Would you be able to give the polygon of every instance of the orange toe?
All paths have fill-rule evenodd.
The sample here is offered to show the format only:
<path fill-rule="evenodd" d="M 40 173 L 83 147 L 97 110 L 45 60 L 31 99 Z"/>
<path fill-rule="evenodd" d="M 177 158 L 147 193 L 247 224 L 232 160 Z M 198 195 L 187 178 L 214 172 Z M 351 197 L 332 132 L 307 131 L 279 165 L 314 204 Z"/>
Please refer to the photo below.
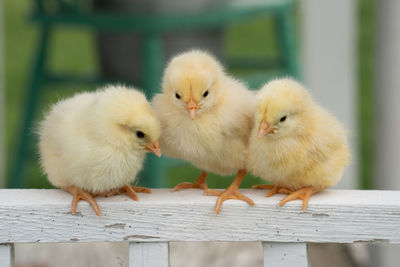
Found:
<path fill-rule="evenodd" d="M 215 208 L 215 213 L 216 215 L 219 214 L 221 207 L 224 201 L 231 199 L 235 199 L 244 201 L 248 203 L 250 205 L 254 206 L 254 202 L 251 199 L 244 195 L 240 193 L 238 189 L 235 189 L 229 188 L 219 194 Z"/>
<path fill-rule="evenodd" d="M 271 190 L 266 195 L 266 197 L 270 197 L 274 195 L 279 193 L 280 194 L 289 194 L 293 192 L 293 191 L 287 188 L 276 185 L 270 184 L 267 184 L 263 185 L 255 185 L 251 187 L 254 189 L 264 189 Z"/>
<path fill-rule="evenodd" d="M 226 191 L 221 190 L 209 189 L 208 189 L 206 191 L 205 189 L 205 194 L 208 195 L 219 196 Z"/>
<path fill-rule="evenodd" d="M 274 188 L 275 185 L 271 184 L 256 184 L 258 185 L 253 185 L 252 188 L 255 189 L 265 189 L 269 190 Z"/>
<path fill-rule="evenodd" d="M 307 209 L 308 203 L 309 200 L 312 195 L 320 191 L 320 189 L 317 189 L 313 187 L 305 187 L 291 193 L 280 201 L 279 204 L 279 206 L 281 206 L 288 202 L 292 201 L 293 200 L 300 199 L 303 201 L 302 210 L 304 211 Z"/>
<path fill-rule="evenodd" d="M 193 188 L 204 189 L 202 190 L 207 191 L 207 185 L 204 181 L 204 183 L 194 183 L 184 182 L 177 185 L 173 188 L 173 191 L 178 191 L 182 189 L 189 189 Z"/>
<path fill-rule="evenodd" d="M 142 193 L 147 193 L 151 194 L 152 192 L 153 191 L 149 188 L 145 187 L 141 187 L 131 186 L 134 190 L 135 192 Z"/>
<path fill-rule="evenodd" d="M 139 201 L 139 198 L 137 194 L 135 193 L 152 193 L 152 191 L 150 188 L 142 187 L 138 187 L 131 185 L 127 185 L 120 188 L 116 189 L 115 189 L 106 193 L 101 193 L 96 195 L 102 196 L 109 197 L 125 193 L 129 196 L 136 201 Z"/>
<path fill-rule="evenodd" d="M 274 186 L 266 195 L 266 197 L 270 197 L 276 194 L 289 194 L 293 192 L 293 191 L 287 188 L 276 185 L 274 185 Z"/>
<path fill-rule="evenodd" d="M 208 187 L 206 181 L 206 180 L 208 173 L 204 171 L 202 171 L 202 172 L 199 176 L 194 183 L 184 182 L 177 185 L 173 188 L 173 191 L 178 191 L 182 189 L 187 189 L 194 188 L 203 189 L 206 194 Z"/>
<path fill-rule="evenodd" d="M 63 189 L 73 195 L 72 205 L 71 209 L 71 213 L 75 215 L 77 207 L 79 201 L 82 200 L 89 202 L 89 203 L 93 209 L 97 216 L 101 216 L 101 213 L 97 203 L 93 196 L 95 196 L 94 195 L 84 190 L 74 186 L 70 186 Z"/>

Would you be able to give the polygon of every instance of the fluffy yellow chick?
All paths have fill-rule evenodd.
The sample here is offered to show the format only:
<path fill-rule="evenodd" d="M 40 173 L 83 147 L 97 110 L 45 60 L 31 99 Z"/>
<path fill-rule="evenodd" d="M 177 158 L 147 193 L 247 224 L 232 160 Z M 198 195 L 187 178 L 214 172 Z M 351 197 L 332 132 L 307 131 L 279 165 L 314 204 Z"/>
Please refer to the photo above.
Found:
<path fill-rule="evenodd" d="M 302 85 L 292 79 L 286 78 L 272 81 L 266 84 L 258 93 L 255 120 L 255 126 L 250 137 L 248 169 L 254 174 L 274 183 L 274 185 L 257 185 L 252 188 L 272 189 L 267 195 L 268 197 L 278 193 L 289 194 L 279 202 L 280 207 L 287 202 L 297 199 L 303 199 L 303 210 L 306 209 L 310 196 L 328 187 L 335 185 L 341 178 L 344 167 L 349 163 L 350 153 L 347 145 L 346 134 L 343 127 L 335 117 L 316 104 Z"/>
<path fill-rule="evenodd" d="M 139 200 L 135 192 L 151 193 L 150 189 L 130 185 L 142 167 L 146 149 L 161 157 L 158 139 L 160 134 L 159 122 L 142 92 L 120 86 L 108 86 L 95 92 L 81 93 L 55 104 L 40 125 L 39 132 L 39 144 L 41 165 L 49 180 L 54 186 L 64 189 L 73 195 L 72 206 L 72 214 L 76 212 L 77 203 L 82 199 L 88 201 L 98 216 L 100 216 L 100 210 L 93 196 L 100 195 L 112 195 L 125 192 L 135 200 Z"/>
<path fill-rule="evenodd" d="M 219 213 L 222 203 L 228 199 L 240 199 L 254 206 L 253 201 L 240 193 L 238 188 L 246 173 L 247 150 L 248 140 L 253 123 L 253 112 L 255 104 L 255 96 L 242 83 L 225 74 L 223 67 L 217 60 L 205 52 L 195 50 L 178 55 L 170 61 L 165 71 L 162 83 L 163 93 L 155 96 L 152 102 L 153 107 L 161 122 L 162 135 L 159 140 L 164 154 L 168 156 L 186 160 L 203 171 L 194 184 L 184 183 L 175 186 L 174 191 L 184 188 L 201 188 L 207 193 L 219 195 L 214 212 Z M 222 175 L 227 175 L 237 172 L 237 176 L 231 185 L 223 192 L 207 189 L 206 178 L 209 171 Z"/>

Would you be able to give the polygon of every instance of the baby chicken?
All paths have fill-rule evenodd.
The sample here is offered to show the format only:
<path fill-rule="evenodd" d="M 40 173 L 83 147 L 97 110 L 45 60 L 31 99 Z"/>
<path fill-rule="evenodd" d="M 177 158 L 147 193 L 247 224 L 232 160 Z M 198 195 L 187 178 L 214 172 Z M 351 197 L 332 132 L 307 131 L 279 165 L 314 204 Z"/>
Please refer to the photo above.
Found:
<path fill-rule="evenodd" d="M 145 151 L 148 150 L 160 157 L 161 154 L 158 141 L 160 133 L 159 123 L 144 95 L 136 90 L 128 89 L 122 86 L 108 86 L 95 92 L 78 94 L 73 97 L 56 103 L 40 125 L 39 134 L 40 163 L 49 180 L 54 186 L 64 189 L 73 195 L 72 206 L 72 214 L 76 212 L 77 203 L 82 199 L 88 201 L 98 216 L 100 216 L 100 210 L 93 196 L 102 195 L 112 195 L 125 192 L 135 200 L 139 200 L 135 192 L 151 193 L 151 189 L 129 185 L 142 167 L 145 156 Z"/>
<path fill-rule="evenodd" d="M 342 125 L 329 113 L 315 103 L 312 98 L 302 85 L 292 79 L 286 78 L 272 81 L 268 83 L 258 92 L 255 124 L 250 139 L 248 169 L 254 174 L 274 183 L 274 185 L 257 185 L 252 188 L 273 189 L 267 194 L 267 198 L 277 193 L 289 194 L 279 202 L 279 206 L 296 199 L 303 199 L 303 211 L 307 208 L 309 198 L 314 194 L 328 187 L 335 185 L 341 178 L 344 167 L 349 163 L 350 153 L 347 145 L 346 134 Z"/>
<path fill-rule="evenodd" d="M 240 199 L 254 206 L 253 201 L 239 192 L 239 186 L 246 173 L 247 151 L 248 140 L 253 123 L 253 112 L 255 105 L 255 96 L 242 83 L 228 76 L 219 62 L 211 56 L 205 52 L 195 50 L 178 55 L 170 61 L 165 71 L 162 83 L 163 93 L 155 96 L 152 102 L 153 107 L 161 122 L 162 135 L 160 139 L 161 147 L 165 155 L 186 160 L 203 171 L 194 183 L 181 183 L 174 188 L 175 191 L 184 188 L 201 188 L 207 193 L 218 195 L 215 211 L 218 215 L 223 202 L 228 199 Z M 207 188 L 206 180 L 208 172 L 212 172 L 222 175 L 226 175 L 237 172 L 237 176 L 231 185 L 223 192 L 218 192 Z"/>

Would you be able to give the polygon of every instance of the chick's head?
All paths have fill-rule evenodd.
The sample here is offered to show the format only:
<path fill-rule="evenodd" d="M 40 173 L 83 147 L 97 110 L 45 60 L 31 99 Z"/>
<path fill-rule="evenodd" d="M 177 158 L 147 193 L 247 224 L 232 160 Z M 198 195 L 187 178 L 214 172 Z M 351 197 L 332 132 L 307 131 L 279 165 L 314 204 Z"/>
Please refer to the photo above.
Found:
<path fill-rule="evenodd" d="M 159 144 L 160 130 L 159 122 L 149 103 L 148 103 L 144 94 L 133 89 L 129 89 L 122 86 L 109 86 L 105 89 L 105 93 L 98 102 L 98 116 L 104 119 L 104 127 L 109 134 L 108 138 L 118 144 L 136 149 L 144 149 L 149 151 L 160 157 L 161 153 Z"/>
<path fill-rule="evenodd" d="M 168 65 L 165 71 L 163 79 L 163 92 L 167 95 L 173 106 L 187 113 L 190 118 L 194 119 L 199 115 L 214 106 L 220 96 L 221 92 L 219 85 L 220 79 L 224 76 L 224 72 L 223 68 L 217 60 L 205 52 L 196 50 L 184 53 L 173 58 Z"/>
<path fill-rule="evenodd" d="M 289 78 L 284 78 L 271 81 L 262 88 L 260 90 L 257 97 L 256 126 L 258 129 L 258 138 L 266 137 L 277 138 L 302 134 L 307 126 L 308 118 L 314 104 L 312 98 L 304 88 L 297 82 Z"/>

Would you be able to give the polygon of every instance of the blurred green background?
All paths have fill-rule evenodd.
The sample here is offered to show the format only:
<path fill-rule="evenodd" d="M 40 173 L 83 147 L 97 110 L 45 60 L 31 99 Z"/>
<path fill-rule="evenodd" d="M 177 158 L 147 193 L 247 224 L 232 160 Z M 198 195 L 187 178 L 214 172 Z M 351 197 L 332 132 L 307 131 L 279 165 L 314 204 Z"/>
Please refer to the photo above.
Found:
<path fill-rule="evenodd" d="M 37 26 L 28 20 L 28 15 L 31 9 L 31 1 L 21 1 L 5 0 L 3 13 L 5 17 L 5 59 L 6 133 L 7 155 L 13 155 L 20 121 L 25 91 L 28 82 L 30 66 L 37 39 Z M 360 99 L 361 153 L 361 170 L 360 180 L 363 188 L 371 188 L 371 132 L 367 130 L 371 123 L 372 89 L 372 52 L 373 38 L 371 28 L 373 24 L 374 10 L 372 0 L 359 0 L 358 4 L 359 34 L 359 89 Z M 66 70 L 71 73 L 88 73 L 98 72 L 99 65 L 95 43 L 95 36 L 88 31 L 68 30 L 60 27 L 55 36 L 52 47 L 50 67 L 55 70 Z M 229 55 L 244 54 L 263 55 L 276 52 L 275 43 L 268 38 L 273 30 L 272 24 L 267 20 L 256 19 L 248 23 L 235 26 L 229 28 L 226 37 L 226 50 Z M 94 89 L 94 86 L 57 86 L 48 93 L 41 100 L 41 111 L 38 115 L 38 119 L 42 118 L 44 112 L 48 110 L 51 103 L 80 91 Z M 201 172 L 188 165 L 171 168 L 168 177 L 168 185 L 171 187 L 182 181 L 194 181 Z M 46 188 L 51 187 L 46 178 L 39 170 L 36 159 L 29 167 L 29 177 L 27 187 L 36 188 Z M 210 187 L 220 188 L 228 186 L 232 182 L 232 177 L 218 179 L 219 177 L 211 174 L 208 183 Z M 253 184 L 262 182 L 258 179 L 247 175 L 241 187 L 249 187 Z M 7 167 L 11 164 L 12 156 L 7 156 Z"/>

